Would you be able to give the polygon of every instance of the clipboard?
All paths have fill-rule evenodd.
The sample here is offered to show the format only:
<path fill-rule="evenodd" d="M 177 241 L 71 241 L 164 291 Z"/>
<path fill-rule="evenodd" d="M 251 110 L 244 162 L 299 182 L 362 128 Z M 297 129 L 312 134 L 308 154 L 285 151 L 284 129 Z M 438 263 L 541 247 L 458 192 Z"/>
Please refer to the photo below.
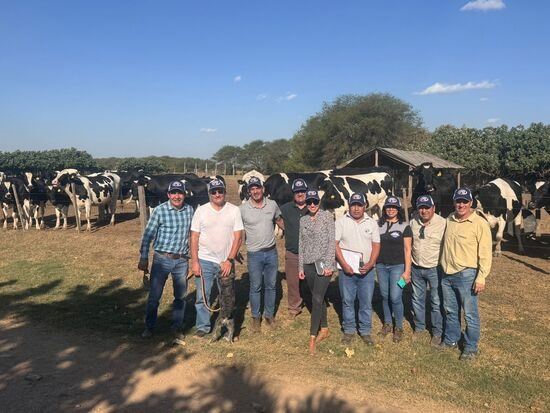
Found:
<path fill-rule="evenodd" d="M 341 248 L 340 248 L 342 252 L 344 260 L 351 266 L 355 274 L 359 274 L 360 262 L 364 261 L 363 260 L 363 256 L 362 252 Z M 337 268 L 342 269 L 339 263 L 337 263 Z"/>

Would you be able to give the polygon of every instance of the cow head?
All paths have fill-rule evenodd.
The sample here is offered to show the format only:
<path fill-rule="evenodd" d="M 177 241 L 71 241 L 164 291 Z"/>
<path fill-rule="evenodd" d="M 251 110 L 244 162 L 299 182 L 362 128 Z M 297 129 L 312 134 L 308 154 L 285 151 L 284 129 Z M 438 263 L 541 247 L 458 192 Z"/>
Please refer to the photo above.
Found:
<path fill-rule="evenodd" d="M 321 198 L 321 205 L 323 209 L 328 210 L 332 210 L 336 209 L 345 205 L 345 201 L 340 194 L 340 193 L 332 182 L 328 177 L 319 185 L 319 191 L 325 192 Z"/>
<path fill-rule="evenodd" d="M 56 175 L 54 179 L 52 180 L 52 184 L 54 187 L 61 186 L 65 186 L 71 183 L 78 175 L 78 171 L 75 169 L 69 168 L 71 169 L 65 169 L 60 171 L 56 171 Z"/>
<path fill-rule="evenodd" d="M 434 168 L 432 162 L 425 162 L 419 166 L 414 169 L 410 172 L 411 176 L 415 176 L 418 178 L 418 182 L 416 188 L 418 192 L 429 194 L 435 191 L 434 177 L 438 176 L 442 176 L 442 169 Z"/>
<path fill-rule="evenodd" d="M 537 184 L 536 190 L 534 191 L 532 200 L 529 204 L 529 208 L 534 209 L 546 208 L 547 210 L 550 209 L 550 181 L 545 182 L 541 181 L 541 182 Z"/>

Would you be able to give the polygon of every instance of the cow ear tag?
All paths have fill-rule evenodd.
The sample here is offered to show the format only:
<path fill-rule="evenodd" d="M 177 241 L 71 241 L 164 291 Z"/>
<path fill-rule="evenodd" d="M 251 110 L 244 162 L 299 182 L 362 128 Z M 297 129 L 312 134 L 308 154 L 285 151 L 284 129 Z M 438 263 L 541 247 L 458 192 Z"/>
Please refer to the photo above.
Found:
<path fill-rule="evenodd" d="M 437 174 L 437 176 L 442 176 L 442 174 L 440 170 Z"/>

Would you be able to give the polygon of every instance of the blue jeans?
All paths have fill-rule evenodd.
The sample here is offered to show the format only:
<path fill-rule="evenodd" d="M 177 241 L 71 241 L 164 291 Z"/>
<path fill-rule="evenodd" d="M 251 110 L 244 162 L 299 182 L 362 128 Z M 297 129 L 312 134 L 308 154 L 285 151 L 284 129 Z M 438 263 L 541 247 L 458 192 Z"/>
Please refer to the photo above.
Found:
<path fill-rule="evenodd" d="M 413 295 L 412 293 L 412 304 L 414 312 L 414 323 L 416 332 L 424 331 L 426 329 L 425 316 L 426 287 L 428 283 L 430 288 L 431 317 L 432 331 L 433 337 L 441 337 L 442 333 L 442 319 L 440 295 L 440 284 L 438 267 L 428 268 L 417 267 L 413 265 L 411 274 Z"/>
<path fill-rule="evenodd" d="M 273 318 L 275 309 L 277 272 L 278 268 L 278 261 L 277 248 L 266 251 L 248 252 L 248 265 L 250 285 L 250 291 L 249 298 L 251 309 L 252 318 L 258 318 L 262 315 L 260 314 L 262 281 L 264 285 L 264 316 L 267 318 Z"/>
<path fill-rule="evenodd" d="M 367 274 L 363 275 L 358 274 L 350 275 L 346 275 L 341 269 L 339 273 L 339 282 L 340 292 L 342 299 L 342 311 L 343 319 L 342 326 L 345 334 L 356 334 L 355 302 L 357 298 L 359 302 L 358 320 L 359 318 L 359 334 L 362 336 L 371 334 L 372 322 L 372 300 L 374 289 L 374 269 L 371 269 Z"/>
<path fill-rule="evenodd" d="M 150 277 L 150 289 L 146 307 L 146 325 L 148 329 L 153 330 L 156 323 L 159 304 L 168 275 L 172 274 L 174 298 L 172 316 L 172 328 L 177 329 L 181 329 L 183 325 L 185 306 L 185 298 L 187 287 L 188 260 L 184 258 L 178 259 L 173 259 L 155 252 Z"/>
<path fill-rule="evenodd" d="M 392 324 L 392 311 L 395 318 L 395 324 L 396 328 L 401 329 L 403 328 L 404 309 L 402 298 L 402 290 L 397 284 L 404 271 L 404 264 L 389 265 L 380 263 L 376 265 L 376 270 L 378 278 L 379 286 L 382 298 L 384 321 L 385 324 Z M 390 301 L 391 303 L 391 310 L 390 307 Z"/>
<path fill-rule="evenodd" d="M 203 297 L 206 297 L 207 303 L 206 303 L 210 308 L 211 304 L 210 297 L 214 281 L 219 282 L 220 265 L 214 262 L 204 260 L 200 259 L 199 261 L 203 280 L 204 278 L 205 290 L 203 295 L 201 277 L 195 277 L 196 295 L 195 305 L 196 311 L 196 329 L 207 333 L 210 332 L 211 326 L 211 314 L 205 305 Z"/>
<path fill-rule="evenodd" d="M 466 328 L 464 334 L 465 341 L 464 352 L 476 352 L 478 348 L 478 344 L 480 335 L 480 319 L 478 309 L 478 297 L 472 290 L 477 274 L 477 270 L 472 268 L 468 268 L 455 274 L 445 274 L 441 282 L 443 294 L 443 299 L 446 316 L 446 324 L 444 340 L 446 344 L 454 344 L 458 342 L 461 335 L 460 315 L 461 307 L 464 312 L 464 316 L 466 323 Z"/>

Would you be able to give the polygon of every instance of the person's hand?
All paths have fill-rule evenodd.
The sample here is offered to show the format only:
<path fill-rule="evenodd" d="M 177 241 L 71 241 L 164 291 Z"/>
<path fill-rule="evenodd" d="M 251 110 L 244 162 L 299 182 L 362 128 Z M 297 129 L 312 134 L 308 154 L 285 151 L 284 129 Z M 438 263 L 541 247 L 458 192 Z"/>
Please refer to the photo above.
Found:
<path fill-rule="evenodd" d="M 226 277 L 231 273 L 232 267 L 232 263 L 228 260 L 224 260 L 220 265 L 220 274 L 222 278 L 225 277 Z"/>
<path fill-rule="evenodd" d="M 304 271 L 300 271 L 298 274 L 298 278 L 301 280 L 304 280 L 305 279 L 305 275 Z"/>
<path fill-rule="evenodd" d="M 485 289 L 485 284 L 477 282 L 475 282 L 473 288 L 473 290 L 474 294 L 478 294 L 484 291 Z"/>
<path fill-rule="evenodd" d="M 410 283 L 411 279 L 411 275 L 410 272 L 405 271 L 402 275 L 401 277 L 405 280 L 406 283 Z"/>
<path fill-rule="evenodd" d="M 350 265 L 346 263 L 342 266 L 343 273 L 350 276 L 354 274 L 353 268 Z"/>
<path fill-rule="evenodd" d="M 374 266 L 374 264 L 367 262 L 361 267 L 359 269 L 360 274 L 364 274 L 363 275 L 369 272 Z"/>
<path fill-rule="evenodd" d="M 324 269 L 324 276 L 329 277 L 331 277 L 333 273 L 333 270 L 331 269 Z"/>
<path fill-rule="evenodd" d="M 142 271 L 146 274 L 150 273 L 149 272 L 148 266 L 149 268 L 148 259 L 146 258 L 144 259 L 140 259 L 140 260 L 137 267 L 138 269 L 138 270 Z"/>
<path fill-rule="evenodd" d="M 191 263 L 191 273 L 197 277 L 201 277 L 202 276 L 202 272 L 199 261 L 197 260 L 193 260 Z"/>

